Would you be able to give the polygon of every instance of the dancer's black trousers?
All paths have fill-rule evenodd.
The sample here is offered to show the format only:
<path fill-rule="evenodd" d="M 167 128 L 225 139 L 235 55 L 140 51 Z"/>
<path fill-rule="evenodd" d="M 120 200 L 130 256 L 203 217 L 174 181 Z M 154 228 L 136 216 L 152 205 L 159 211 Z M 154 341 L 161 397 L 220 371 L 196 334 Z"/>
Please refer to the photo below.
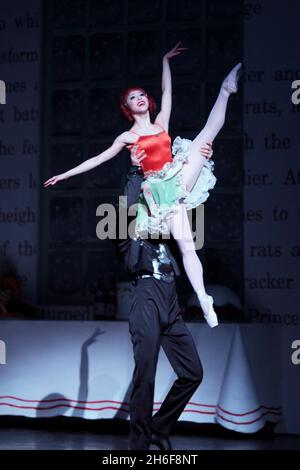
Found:
<path fill-rule="evenodd" d="M 133 385 L 130 402 L 130 423 L 129 450 L 149 449 L 152 431 L 167 436 L 202 380 L 203 370 L 193 339 L 182 318 L 177 297 L 175 280 L 170 283 L 152 278 L 140 278 L 135 281 L 134 297 L 129 319 L 129 328 L 132 340 L 135 365 L 133 376 Z M 170 363 L 178 377 L 167 395 L 158 412 L 152 417 L 155 375 L 160 345 L 162 346 Z"/>

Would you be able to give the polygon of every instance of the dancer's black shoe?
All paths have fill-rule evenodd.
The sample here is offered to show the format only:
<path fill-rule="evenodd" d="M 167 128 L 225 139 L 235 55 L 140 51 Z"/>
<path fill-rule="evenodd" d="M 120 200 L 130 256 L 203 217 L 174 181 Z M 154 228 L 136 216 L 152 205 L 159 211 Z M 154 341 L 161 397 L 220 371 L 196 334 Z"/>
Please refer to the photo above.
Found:
<path fill-rule="evenodd" d="M 151 443 L 155 445 L 161 450 L 172 450 L 172 445 L 169 437 L 164 435 L 153 432 L 152 434 Z"/>

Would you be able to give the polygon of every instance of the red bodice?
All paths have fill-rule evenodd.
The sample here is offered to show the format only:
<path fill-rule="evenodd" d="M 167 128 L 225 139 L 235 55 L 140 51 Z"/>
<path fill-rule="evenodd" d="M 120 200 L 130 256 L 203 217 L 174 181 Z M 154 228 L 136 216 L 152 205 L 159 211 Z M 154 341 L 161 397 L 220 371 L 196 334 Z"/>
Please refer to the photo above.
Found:
<path fill-rule="evenodd" d="M 166 162 L 172 162 L 171 143 L 171 139 L 169 135 L 165 130 L 157 134 L 140 136 L 139 137 L 135 144 L 133 144 L 127 147 L 130 149 L 134 146 L 138 145 L 137 154 L 142 150 L 144 150 L 147 156 L 141 162 L 141 167 L 144 172 L 151 170 L 157 171 L 161 169 Z"/>

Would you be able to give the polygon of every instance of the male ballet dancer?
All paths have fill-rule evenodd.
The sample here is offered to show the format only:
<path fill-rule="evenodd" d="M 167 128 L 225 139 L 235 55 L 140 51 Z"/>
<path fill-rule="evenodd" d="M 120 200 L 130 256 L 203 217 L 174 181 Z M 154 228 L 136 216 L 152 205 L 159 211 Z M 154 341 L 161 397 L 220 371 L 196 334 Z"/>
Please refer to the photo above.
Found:
<path fill-rule="evenodd" d="M 133 450 L 148 450 L 151 443 L 163 450 L 173 449 L 168 435 L 190 399 L 202 381 L 203 373 L 202 365 L 191 334 L 185 324 L 181 315 L 177 297 L 175 275 L 179 275 L 180 271 L 175 258 L 171 252 L 169 240 L 135 239 L 129 237 L 125 240 L 118 240 L 118 252 L 122 256 L 124 265 L 132 280 L 134 287 L 133 300 L 129 318 L 129 329 L 133 346 L 135 366 L 132 379 L 133 385 L 130 401 L 130 432 L 128 449 Z M 178 376 L 158 411 L 152 417 L 155 376 L 160 344 L 163 349 L 175 372 Z M 133 204 L 137 203 L 143 178 L 140 162 L 145 156 L 135 155 L 133 150 L 131 159 L 134 163 L 127 176 L 127 183 L 125 187 L 128 208 Z M 211 144 L 207 145 L 199 151 L 207 158 L 212 156 Z"/>

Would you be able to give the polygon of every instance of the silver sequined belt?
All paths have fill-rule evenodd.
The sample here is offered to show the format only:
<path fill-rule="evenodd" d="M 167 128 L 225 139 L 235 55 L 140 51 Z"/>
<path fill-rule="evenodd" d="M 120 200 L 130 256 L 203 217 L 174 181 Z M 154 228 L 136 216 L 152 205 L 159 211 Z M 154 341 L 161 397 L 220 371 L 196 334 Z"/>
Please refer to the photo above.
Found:
<path fill-rule="evenodd" d="M 165 282 L 170 282 L 175 279 L 173 278 L 175 277 L 174 274 L 161 275 L 157 274 L 142 274 L 144 275 L 139 275 L 135 276 L 135 279 L 138 279 L 143 278 L 141 279 L 148 278 L 154 278 L 160 280 L 167 281 Z"/>

